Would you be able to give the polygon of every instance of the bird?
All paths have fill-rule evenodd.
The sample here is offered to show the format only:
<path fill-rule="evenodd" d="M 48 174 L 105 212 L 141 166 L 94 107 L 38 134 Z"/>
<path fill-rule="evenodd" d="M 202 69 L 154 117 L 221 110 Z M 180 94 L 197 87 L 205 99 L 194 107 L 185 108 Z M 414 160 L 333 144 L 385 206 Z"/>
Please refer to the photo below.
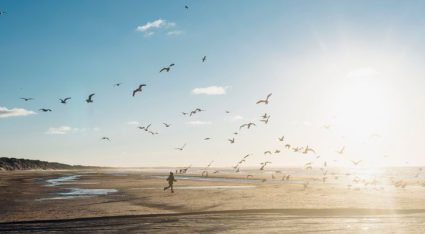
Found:
<path fill-rule="evenodd" d="M 263 103 L 267 105 L 269 103 L 269 99 L 272 94 L 273 93 L 271 93 L 267 95 L 266 99 L 257 101 L 256 104 L 258 104 Z"/>
<path fill-rule="evenodd" d="M 309 148 L 308 144 L 303 152 L 303 154 L 308 154 L 309 152 L 316 153 L 314 149 L 310 148 Z"/>
<path fill-rule="evenodd" d="M 266 151 L 265 150 L 264 155 L 268 154 L 272 154 L 272 152 L 270 151 Z"/>
<path fill-rule="evenodd" d="M 132 96 L 134 97 L 137 92 L 142 92 L 142 88 L 146 86 L 146 84 L 140 84 L 137 89 L 133 90 Z"/>
<path fill-rule="evenodd" d="M 163 67 L 160 71 L 160 73 L 164 71 L 169 72 L 171 68 L 171 67 L 175 65 L 173 62 L 172 64 L 171 64 L 167 67 Z"/>
<path fill-rule="evenodd" d="M 284 136 L 280 137 L 277 139 L 282 142 L 283 140 L 284 142 Z"/>
<path fill-rule="evenodd" d="M 267 118 L 259 120 L 265 123 L 266 124 L 268 124 L 269 118 L 270 120 L 270 114 Z"/>
<path fill-rule="evenodd" d="M 167 126 L 167 128 L 171 126 L 171 124 L 163 123 L 166 128 Z"/>
<path fill-rule="evenodd" d="M 248 157 L 252 154 L 248 154 L 244 156 L 243 159 L 249 158 Z"/>
<path fill-rule="evenodd" d="M 188 10 L 190 8 L 186 5 L 185 4 L 185 9 Z"/>
<path fill-rule="evenodd" d="M 343 154 L 345 150 L 345 146 L 344 146 L 338 151 L 336 152 L 341 155 Z"/>
<path fill-rule="evenodd" d="M 232 145 L 235 141 L 235 138 L 231 138 L 233 139 L 228 139 L 228 140 Z"/>
<path fill-rule="evenodd" d="M 32 98 L 19 98 L 27 102 L 28 101 L 35 100 Z"/>
<path fill-rule="evenodd" d="M 231 112 L 227 110 L 224 112 L 228 114 Z"/>
<path fill-rule="evenodd" d="M 177 150 L 180 150 L 181 151 L 186 147 L 186 143 L 181 147 L 174 148 Z"/>
<path fill-rule="evenodd" d="M 187 115 L 189 113 L 184 112 L 180 112 L 183 114 L 181 115 Z"/>
<path fill-rule="evenodd" d="M 151 124 L 149 124 L 145 127 L 141 126 L 137 127 L 142 130 L 149 131 L 149 126 L 150 128 Z"/>
<path fill-rule="evenodd" d="M 240 127 L 241 130 L 243 127 L 247 127 L 247 129 L 250 129 L 251 126 L 256 126 L 256 124 L 254 123 L 245 123 L 247 124 L 242 124 Z"/>
<path fill-rule="evenodd" d="M 38 110 L 41 110 L 39 111 L 46 112 L 50 112 L 53 110 L 49 109 L 43 108 Z"/>
<path fill-rule="evenodd" d="M 62 104 L 66 104 L 69 99 L 70 101 L 71 97 L 66 97 L 68 98 L 60 99 L 59 99 Z"/>
<path fill-rule="evenodd" d="M 101 140 L 106 140 L 111 141 L 109 137 L 102 137 Z"/>
<path fill-rule="evenodd" d="M 264 168 L 266 165 L 272 163 L 269 161 L 264 162 L 260 163 L 261 167 L 260 166 L 260 170 L 264 170 Z"/>
<path fill-rule="evenodd" d="M 235 132 L 232 134 L 237 135 L 238 135 L 238 132 Z"/>
<path fill-rule="evenodd" d="M 207 137 L 205 138 L 203 139 L 205 140 L 210 140 L 212 138 Z"/>
<path fill-rule="evenodd" d="M 206 61 L 206 57 L 205 55 L 202 59 L 202 62 L 205 62 Z"/>
<path fill-rule="evenodd" d="M 285 148 L 290 149 L 291 147 L 291 145 L 290 144 L 286 144 L 285 147 Z"/>
<path fill-rule="evenodd" d="M 147 132 L 151 134 L 152 135 L 156 135 L 160 133 L 157 132 L 149 131 Z"/>
<path fill-rule="evenodd" d="M 7 13 L 8 12 L 2 11 L 0 11 L 0 15 L 6 15 Z"/>
<path fill-rule="evenodd" d="M 280 150 L 276 149 L 274 153 L 277 154 L 281 153 L 280 152 Z"/>
<path fill-rule="evenodd" d="M 266 113 L 265 114 L 261 116 L 261 118 L 266 119 L 267 119 L 269 115 Z"/>
<path fill-rule="evenodd" d="M 118 87 L 123 84 L 121 83 L 115 83 L 114 86 L 116 87 Z"/>
<path fill-rule="evenodd" d="M 93 101 L 93 97 L 95 94 L 96 93 L 91 93 L 93 94 L 90 94 L 88 98 L 86 100 L 87 103 L 92 103 Z"/>
<path fill-rule="evenodd" d="M 351 161 L 356 167 L 361 161 L 362 163 L 362 160 L 354 161 L 353 160 Z"/>

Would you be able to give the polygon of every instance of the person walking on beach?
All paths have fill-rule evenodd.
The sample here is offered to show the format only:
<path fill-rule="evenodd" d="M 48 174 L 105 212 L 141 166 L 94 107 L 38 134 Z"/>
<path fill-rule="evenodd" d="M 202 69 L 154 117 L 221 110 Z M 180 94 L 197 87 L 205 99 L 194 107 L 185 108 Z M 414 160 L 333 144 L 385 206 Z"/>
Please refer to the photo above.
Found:
<path fill-rule="evenodd" d="M 171 192 L 174 193 L 173 187 L 173 183 L 178 181 L 176 180 L 175 180 L 173 172 L 170 172 L 170 173 L 167 179 L 166 179 L 168 182 L 169 186 L 165 187 L 164 186 L 164 191 L 168 189 L 169 188 L 171 188 Z"/>

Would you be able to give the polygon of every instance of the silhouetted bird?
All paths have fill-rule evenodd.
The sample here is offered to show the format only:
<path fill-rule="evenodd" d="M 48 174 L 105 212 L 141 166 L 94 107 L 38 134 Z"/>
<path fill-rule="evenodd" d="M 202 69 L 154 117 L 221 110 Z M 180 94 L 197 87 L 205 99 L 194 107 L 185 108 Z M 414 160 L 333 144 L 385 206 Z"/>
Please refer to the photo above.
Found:
<path fill-rule="evenodd" d="M 231 138 L 233 139 L 228 139 L 228 140 L 232 145 L 235 141 L 235 138 Z"/>
<path fill-rule="evenodd" d="M 186 147 L 186 143 L 181 147 L 174 148 L 177 150 L 180 150 L 181 151 Z"/>
<path fill-rule="evenodd" d="M 50 112 L 53 110 L 49 109 L 42 108 L 41 110 L 40 108 L 40 111 L 45 112 Z"/>
<path fill-rule="evenodd" d="M 171 67 L 175 65 L 173 62 L 172 64 L 171 64 L 167 67 L 162 68 L 160 71 L 160 73 L 164 71 L 169 72 L 171 68 Z"/>
<path fill-rule="evenodd" d="M 94 93 L 92 94 L 90 94 L 88 98 L 86 100 L 87 103 L 92 103 L 93 101 L 93 96 L 96 94 Z"/>
<path fill-rule="evenodd" d="M 272 94 L 273 93 L 271 93 L 267 95 L 266 99 L 257 101 L 256 105 L 257 104 L 263 103 L 267 105 L 269 103 L 269 99 Z"/>
<path fill-rule="evenodd" d="M 115 87 L 119 87 L 122 83 L 115 83 L 114 85 Z"/>
<path fill-rule="evenodd" d="M 142 88 L 146 86 L 146 84 L 142 84 L 140 85 L 139 86 L 139 87 L 133 91 L 132 96 L 134 97 L 137 92 L 142 92 Z"/>
<path fill-rule="evenodd" d="M 64 99 L 59 99 L 62 104 L 66 104 L 69 99 L 70 101 L 71 97 L 68 97 Z"/>
<path fill-rule="evenodd" d="M 167 128 L 171 126 L 171 124 L 163 123 L 165 126 L 166 128 L 167 126 Z"/>
<path fill-rule="evenodd" d="M 33 98 L 19 98 L 25 101 L 35 100 Z"/>
<path fill-rule="evenodd" d="M 205 55 L 202 59 L 202 62 L 205 62 L 206 61 L 206 57 Z"/>
<path fill-rule="evenodd" d="M 102 137 L 101 140 L 106 140 L 111 141 L 109 137 Z"/>
<path fill-rule="evenodd" d="M 248 124 L 244 124 L 240 126 L 240 129 L 244 128 L 242 127 L 247 127 L 247 129 L 250 129 L 251 126 L 256 126 L 255 123 L 246 123 Z"/>

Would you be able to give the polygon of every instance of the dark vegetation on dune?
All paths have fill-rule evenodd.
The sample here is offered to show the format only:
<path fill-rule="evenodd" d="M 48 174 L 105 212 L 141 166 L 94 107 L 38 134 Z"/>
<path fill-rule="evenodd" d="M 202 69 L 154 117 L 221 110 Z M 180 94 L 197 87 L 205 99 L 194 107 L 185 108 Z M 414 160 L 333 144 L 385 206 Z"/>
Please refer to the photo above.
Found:
<path fill-rule="evenodd" d="M 25 170 L 33 170 L 37 169 L 42 170 L 68 169 L 84 169 L 95 168 L 97 167 L 92 167 L 77 165 L 70 165 L 59 163 L 53 162 L 49 162 L 37 160 L 21 159 L 14 158 L 0 157 L 0 171 L 4 171 Z"/>

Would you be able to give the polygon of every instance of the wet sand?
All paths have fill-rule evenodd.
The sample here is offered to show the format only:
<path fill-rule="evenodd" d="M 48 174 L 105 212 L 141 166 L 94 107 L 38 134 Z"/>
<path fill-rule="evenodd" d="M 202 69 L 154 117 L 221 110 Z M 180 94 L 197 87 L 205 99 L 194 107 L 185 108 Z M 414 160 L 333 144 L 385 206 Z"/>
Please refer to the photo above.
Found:
<path fill-rule="evenodd" d="M 257 178 L 253 180 L 227 179 L 233 175 L 213 175 L 220 178 L 215 180 L 178 179 L 175 193 L 161 190 L 166 183 L 161 175 L 138 171 L 126 172 L 117 172 L 106 170 L 96 171 L 43 171 L 21 172 L 1 172 L 0 189 L 0 232 L 67 232 L 115 233 L 124 231 L 136 233 L 145 232 L 217 232 L 254 233 L 258 232 L 295 233 L 321 232 L 332 233 L 383 233 L 423 233 L 425 229 L 425 186 L 408 186 L 404 189 L 389 187 L 383 190 L 367 189 L 350 190 L 345 187 L 328 184 L 315 184 L 305 189 L 302 184 L 284 182 L 277 180 L 263 183 Z M 77 188 L 86 191 L 110 191 L 105 196 L 100 193 L 72 196 L 62 195 Z M 74 175 L 81 175 L 76 179 L 50 186 L 45 180 Z"/>

